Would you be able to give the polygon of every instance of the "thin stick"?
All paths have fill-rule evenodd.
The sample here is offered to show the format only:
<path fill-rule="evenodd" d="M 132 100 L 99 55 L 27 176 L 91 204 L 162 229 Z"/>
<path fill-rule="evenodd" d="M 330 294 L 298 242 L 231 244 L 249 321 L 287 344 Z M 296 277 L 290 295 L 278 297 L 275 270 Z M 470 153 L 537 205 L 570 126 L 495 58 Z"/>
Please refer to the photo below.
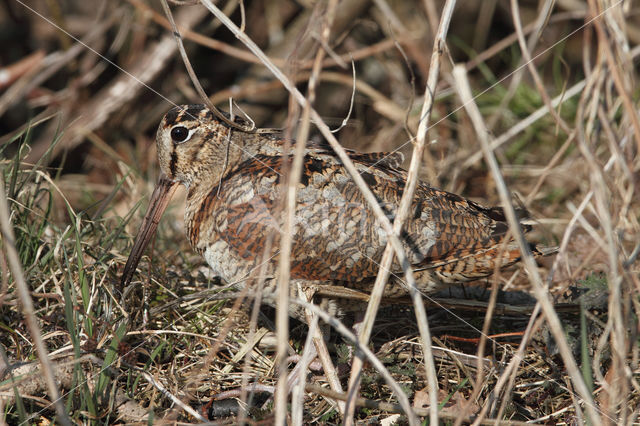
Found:
<path fill-rule="evenodd" d="M 320 329 L 316 328 L 313 332 L 313 340 L 316 351 L 321 362 L 327 379 L 332 390 L 342 393 L 342 389 L 338 375 L 333 364 Z M 300 130 L 306 132 L 304 140 L 306 141 L 308 134 L 309 117 L 308 112 L 310 106 L 315 102 L 316 94 L 316 89 L 320 79 L 326 52 L 325 48 L 319 48 L 314 61 L 308 85 L 308 103 L 305 107 L 303 113 L 303 126 Z M 327 6 L 326 18 L 321 31 L 320 42 L 320 46 L 328 46 L 331 28 L 333 27 L 336 12 L 338 4 L 337 0 L 331 0 Z M 308 311 L 304 311 L 309 325 L 316 321 L 316 316 Z M 339 400 L 338 405 L 339 412 L 344 414 L 345 408 L 345 404 Z"/>
<path fill-rule="evenodd" d="M 393 413 L 403 413 L 402 408 L 397 404 L 372 400 L 363 398 L 359 398 L 355 401 L 357 406 L 376 409 Z M 315 393 L 333 399 L 347 401 L 348 395 L 335 392 L 318 385 L 308 384 L 304 387 L 307 392 Z M 496 426 L 496 425 L 515 426 L 530 426 L 530 423 L 510 420 L 488 419 L 480 421 L 480 424 Z M 467 423 L 471 422 L 475 418 L 463 417 L 456 413 L 442 413 L 440 417 L 453 420 L 459 420 Z M 414 412 L 421 416 L 428 416 L 428 409 L 413 407 Z"/>
<path fill-rule="evenodd" d="M 318 321 L 319 317 L 314 315 L 312 320 L 309 323 L 309 330 L 305 340 L 302 356 L 295 368 L 299 368 L 298 375 L 299 375 L 298 382 L 293 388 L 292 393 L 292 407 L 291 412 L 293 425 L 303 424 L 304 400 L 304 394 L 306 382 L 306 371 L 313 357 L 315 357 L 317 353 L 313 338 L 318 328 Z M 300 292 L 299 297 L 305 297 L 304 292 Z M 308 318 L 312 318 L 310 314 Z"/>
<path fill-rule="evenodd" d="M 143 370 L 135 368 L 137 372 L 138 371 L 148 383 L 158 390 L 160 393 L 172 401 L 172 403 L 178 406 L 183 410 L 189 414 L 197 419 L 199 421 L 204 422 L 208 421 L 204 417 L 187 404 L 174 395 L 167 389 L 149 373 Z"/>
<path fill-rule="evenodd" d="M 484 51 L 475 56 L 465 64 L 467 71 L 470 71 L 475 68 L 480 64 L 487 61 L 500 52 L 504 50 L 512 44 L 517 41 L 517 34 L 514 32 L 492 45 Z M 586 14 L 586 10 L 577 10 L 558 13 L 550 17 L 547 24 L 551 24 L 568 20 L 583 20 Z M 523 29 L 523 34 L 528 34 L 537 28 L 539 32 L 539 23 L 534 21 L 526 25 Z"/>
<path fill-rule="evenodd" d="M 293 227 L 295 219 L 296 205 L 296 195 L 299 181 L 302 175 L 302 165 L 304 157 L 304 150 L 309 134 L 310 121 L 309 116 L 310 102 L 305 105 L 296 137 L 295 151 L 286 188 L 284 219 L 282 227 L 282 238 L 280 242 L 280 258 L 278 264 L 276 318 L 278 384 L 276 385 L 275 404 L 275 425 L 286 425 L 287 409 L 287 354 L 289 335 L 289 292 L 291 269 L 291 250 L 293 246 Z M 283 162 L 287 161 L 287 157 L 283 157 Z"/>
<path fill-rule="evenodd" d="M 549 106 L 544 105 L 522 120 L 510 128 L 498 137 L 491 141 L 489 148 L 493 151 L 500 146 L 505 143 L 518 134 L 530 128 L 532 124 L 546 116 L 549 111 Z M 551 102 L 551 106 L 554 108 L 570 99 L 574 96 L 580 94 L 585 87 L 585 79 L 574 85 L 565 92 L 554 98 Z M 483 158 L 483 152 L 475 152 L 466 159 L 462 164 L 462 169 L 468 169 Z M 464 157 L 460 157 L 456 156 L 451 163 L 457 163 L 468 156 L 465 153 Z"/>
<path fill-rule="evenodd" d="M 506 217 L 522 255 L 522 261 L 533 285 L 534 295 L 540 304 L 559 349 L 562 358 L 573 383 L 578 393 L 583 400 L 591 422 L 595 425 L 600 425 L 601 421 L 592 397 L 584 381 L 573 357 L 565 336 L 561 323 L 554 309 L 548 293 L 544 287 L 533 257 L 520 227 L 505 183 L 494 155 L 489 146 L 489 137 L 476 104 L 473 101 L 471 91 L 464 66 L 459 65 L 454 68 L 453 73 L 460 98 L 472 121 L 478 137 L 486 161 L 490 168 L 498 190 Z"/>
<path fill-rule="evenodd" d="M 496 418 L 501 418 L 508 403 L 512 400 L 513 394 L 512 390 L 519 371 L 518 368 L 521 362 L 524 361 L 524 352 L 535 330 L 537 330 L 544 320 L 544 317 L 539 316 L 540 310 L 540 304 L 536 303 L 535 307 L 516 353 L 503 373 L 499 378 L 493 392 L 495 398 L 501 402 Z M 506 383 L 506 387 L 503 393 L 506 397 L 499 398 L 502 387 Z"/>
<path fill-rule="evenodd" d="M 473 384 L 473 390 L 472 394 L 462 406 L 462 410 L 461 414 L 454 424 L 454 426 L 458 426 L 462 424 L 463 419 L 467 417 L 473 403 L 481 392 L 481 385 L 484 378 L 484 352 L 486 344 L 488 338 L 496 340 L 497 336 L 489 336 L 490 330 L 490 326 L 494 313 L 497 299 L 499 284 L 499 277 L 500 263 L 497 261 L 494 271 L 494 276 L 492 280 L 490 297 L 485 316 L 477 351 L 477 362 L 476 366 L 477 374 Z M 505 248 L 503 243 L 502 251 Z M 509 237 L 505 237 L 506 242 Z"/>
<path fill-rule="evenodd" d="M 369 58 L 374 55 L 394 48 L 396 42 L 404 44 L 412 40 L 420 39 L 420 34 L 413 33 L 406 36 L 408 37 L 400 37 L 396 40 L 386 39 L 368 46 L 363 47 L 350 53 L 341 55 L 335 57 L 331 56 L 323 60 L 323 67 L 341 66 L 352 60 L 357 62 Z M 251 64 L 261 64 L 262 62 L 253 54 L 242 49 L 216 39 L 204 35 L 189 29 L 178 26 L 181 32 L 183 39 L 189 40 L 204 47 L 224 53 L 226 55 Z M 144 13 L 149 15 L 154 22 L 163 27 L 172 31 L 172 28 L 168 20 L 149 6 L 140 0 L 126 0 L 137 9 Z M 298 65 L 299 69 L 304 70 L 312 68 L 313 64 L 313 59 L 301 60 Z M 278 66 L 286 66 L 286 60 L 278 58 L 270 58 Z"/>
<path fill-rule="evenodd" d="M 0 170 L 0 230 L 5 251 L 23 309 L 24 316 L 35 346 L 48 389 L 50 399 L 55 407 L 59 422 L 66 426 L 70 426 L 71 422 L 66 412 L 53 374 L 53 370 L 35 313 L 34 307 L 24 275 L 21 263 L 15 245 L 15 238 L 11 224 L 8 202 L 5 192 L 4 174 Z"/>
<path fill-rule="evenodd" d="M 257 323 L 264 292 L 266 277 L 267 264 L 272 257 L 268 256 L 270 255 L 273 243 L 273 235 L 268 238 L 263 251 L 257 282 L 254 287 L 255 290 L 253 304 L 251 312 L 249 335 L 248 339 L 252 339 L 256 332 Z M 247 400 L 247 393 L 249 376 L 251 353 L 247 352 L 244 363 L 241 389 L 242 389 L 240 401 L 244 402 L 239 406 L 243 408 Z M 238 416 L 238 424 L 245 424 L 246 411 L 241 409 Z"/>
<path fill-rule="evenodd" d="M 635 106 L 629 95 L 629 90 L 625 85 L 616 63 L 616 60 L 609 44 L 610 43 L 606 32 L 600 19 L 594 20 L 598 39 L 603 48 L 606 58 L 607 64 L 611 73 L 612 79 L 617 91 L 618 96 L 622 99 L 626 112 L 631 121 L 634 130 L 632 133 L 640 152 L 640 120 Z M 598 16 L 602 13 L 595 1 L 589 0 L 589 4 L 594 14 L 598 14 Z M 621 0 L 614 6 L 607 6 L 606 11 L 614 7 L 621 7 Z"/>
<path fill-rule="evenodd" d="M 496 109 L 495 113 L 487 120 L 489 128 L 493 129 L 498 121 L 503 115 L 503 111 L 509 105 L 519 86 L 523 77 L 526 64 L 524 62 L 528 59 L 523 54 L 516 69 L 512 74 L 513 78 L 511 80 L 506 94 L 502 98 L 499 105 Z M 530 37 L 525 49 L 529 52 L 534 50 L 539 37 L 542 33 L 543 29 L 548 23 L 554 1 L 550 0 L 546 0 L 539 8 L 539 12 L 537 18 L 532 24 L 531 29 L 534 33 Z M 525 46 L 524 39 L 524 33 L 525 29 L 522 29 L 520 24 L 516 29 L 514 41 L 519 41 L 521 46 Z M 517 14 L 512 8 L 512 13 Z"/>
<path fill-rule="evenodd" d="M 591 170 L 591 185 L 594 196 L 598 219 L 605 234 L 606 244 L 602 250 L 608 254 L 609 266 L 607 273 L 607 281 L 609 289 L 608 321 L 613 327 L 611 338 L 612 360 L 611 371 L 616 375 L 607 391 L 608 395 L 608 412 L 612 415 L 618 412 L 618 406 L 622 409 L 622 418 L 627 407 L 626 400 L 628 392 L 628 384 L 624 370 L 626 355 L 626 329 L 621 310 L 621 295 L 622 277 L 619 272 L 619 256 L 616 244 L 613 222 L 609 208 L 611 202 L 608 189 L 605 183 L 605 176 L 587 142 L 587 136 L 581 119 L 584 115 L 584 108 L 581 102 L 576 113 L 580 124 L 577 128 L 578 132 L 578 146 Z M 616 64 L 610 46 L 608 38 L 600 21 L 595 21 L 599 44 L 604 51 L 608 67 L 618 94 L 622 98 L 625 109 L 637 133 L 637 115 L 634 107 L 630 107 L 627 90 L 624 86 L 619 68 Z M 597 12 L 598 8 L 594 2 L 590 1 L 590 6 L 593 12 Z M 639 134 L 633 134 L 640 148 Z M 611 158 L 615 158 L 616 153 L 612 152 Z"/>
<path fill-rule="evenodd" d="M 532 76 L 545 105 L 547 105 L 549 112 L 556 122 L 568 135 L 572 132 L 569 127 L 554 108 L 551 107 L 551 100 L 546 90 L 545 85 L 535 67 L 531 54 L 524 38 L 524 35 L 520 18 L 518 2 L 515 0 L 511 0 L 511 5 L 513 20 L 518 40 L 525 63 L 529 70 Z M 550 0 L 547 0 L 543 10 L 547 13 L 542 13 L 541 16 L 540 22 L 545 22 L 551 7 L 554 2 Z"/>
<path fill-rule="evenodd" d="M 425 100 L 422 107 L 420 123 L 404 190 L 396 215 L 393 229 L 394 235 L 399 235 L 412 203 L 426 141 L 426 136 L 438 78 L 440 63 L 440 58 L 445 47 L 446 36 L 456 0 L 448 0 L 444 7 L 438 30 L 435 39 L 427 83 L 424 96 Z M 431 340 L 426 313 L 420 292 L 413 281 L 408 289 L 415 308 L 415 312 L 421 338 L 428 384 L 430 405 L 430 424 L 438 424 L 437 378 L 431 350 Z M 359 336 L 359 341 L 362 346 L 366 346 L 370 337 L 375 319 L 390 272 L 391 265 L 393 260 L 393 250 L 390 242 L 388 242 L 383 255 Z M 352 365 L 349 383 L 347 411 L 344 419 L 347 424 L 352 424 L 355 406 L 352 402 L 357 397 L 363 363 L 363 355 L 357 352 Z"/>
<path fill-rule="evenodd" d="M 177 27 L 170 9 L 166 0 L 161 0 L 161 4 L 166 15 L 170 23 L 178 49 L 188 74 L 195 89 L 198 94 L 209 110 L 221 121 L 232 127 L 246 132 L 250 132 L 254 130 L 255 126 L 244 126 L 234 122 L 223 114 L 218 109 L 210 100 L 202 87 L 192 66 L 185 49 L 182 37 Z"/>
<path fill-rule="evenodd" d="M 278 296 L 276 310 L 278 377 L 275 399 L 275 424 L 281 425 L 286 423 L 287 404 L 287 365 L 286 358 L 288 346 L 290 267 L 290 257 L 292 246 L 293 229 L 295 218 L 296 198 L 297 188 L 301 178 L 305 146 L 309 135 L 310 125 L 310 108 L 315 99 L 315 89 L 325 51 L 321 47 L 316 54 L 316 60 L 310 77 L 308 102 L 305 102 L 300 125 L 297 133 L 293 163 L 291 167 L 291 173 L 287 182 L 286 205 L 281 243 L 281 254 L 278 265 L 277 286 Z M 320 37 L 327 42 L 335 13 L 336 1 L 332 0 L 327 9 L 326 20 Z"/>
<path fill-rule="evenodd" d="M 413 410 L 406 395 L 400 386 L 393 378 L 382 362 L 376 357 L 372 350 L 365 346 L 360 345 L 356 336 L 341 322 L 337 319 L 313 304 L 305 302 L 299 299 L 291 299 L 291 303 L 301 306 L 309 310 L 326 322 L 351 343 L 355 345 L 357 351 L 361 351 L 374 368 L 378 371 L 389 386 L 395 393 L 401 406 L 408 418 L 409 424 L 415 425 L 419 425 L 420 423 Z"/>
<path fill-rule="evenodd" d="M 77 56 L 84 51 L 85 45 L 94 41 L 108 30 L 119 17 L 119 14 L 113 14 L 109 19 L 94 27 L 87 34 L 82 37 L 81 42 L 77 42 L 64 52 L 55 52 L 48 55 L 36 64 L 16 82 L 5 91 L 0 98 L 0 117 L 15 102 L 19 99 L 23 99 L 33 89 L 44 82 L 66 65 Z"/>

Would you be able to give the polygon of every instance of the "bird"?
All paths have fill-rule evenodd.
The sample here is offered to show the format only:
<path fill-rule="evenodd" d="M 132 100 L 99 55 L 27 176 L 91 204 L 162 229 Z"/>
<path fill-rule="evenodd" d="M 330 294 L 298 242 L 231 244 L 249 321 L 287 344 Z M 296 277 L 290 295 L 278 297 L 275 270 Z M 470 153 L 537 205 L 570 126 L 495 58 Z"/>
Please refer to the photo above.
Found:
<path fill-rule="evenodd" d="M 185 213 L 186 235 L 193 249 L 202 255 L 214 273 L 224 281 L 242 288 L 262 266 L 262 272 L 274 286 L 283 220 L 282 201 L 286 172 L 294 156 L 294 143 L 275 131 L 257 131 L 249 129 L 245 120 L 227 114 L 221 119 L 203 104 L 175 106 L 165 114 L 158 127 L 156 138 L 160 176 L 122 274 L 121 284 L 124 288 L 130 283 L 143 253 L 156 230 L 163 212 L 178 185 L 184 185 L 187 191 Z M 365 295 L 372 288 L 387 241 L 387 235 L 342 162 L 329 146 L 322 143 L 310 142 L 305 146 L 301 176 L 296 193 L 295 219 L 292 234 L 290 277 L 304 288 L 314 286 L 325 289 L 323 295 L 336 300 Z M 425 294 L 431 294 L 445 287 L 486 277 L 519 261 L 522 256 L 518 245 L 511 235 L 502 207 L 487 207 L 458 195 L 432 187 L 421 180 L 417 185 L 408 216 L 399 237 L 413 271 L 418 290 Z M 347 150 L 348 156 L 377 199 L 386 216 L 393 222 L 407 179 L 407 172 L 400 168 L 404 156 L 398 152 L 365 153 Z M 396 259 L 383 297 L 388 303 L 403 297 L 409 292 L 402 278 L 402 268 Z M 531 230 L 526 209 L 517 210 L 523 232 Z M 547 255 L 549 251 L 528 242 L 532 254 L 536 257 Z M 299 312 L 292 308 L 291 315 L 298 318 Z M 342 306 L 358 306 L 346 301 Z"/>

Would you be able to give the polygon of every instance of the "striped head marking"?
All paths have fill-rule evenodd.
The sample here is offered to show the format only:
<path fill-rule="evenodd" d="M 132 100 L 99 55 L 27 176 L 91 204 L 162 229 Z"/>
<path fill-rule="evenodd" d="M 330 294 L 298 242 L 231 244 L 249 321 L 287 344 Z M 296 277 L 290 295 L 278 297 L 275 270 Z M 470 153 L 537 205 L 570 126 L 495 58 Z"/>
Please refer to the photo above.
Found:
<path fill-rule="evenodd" d="M 161 170 L 169 179 L 183 184 L 188 187 L 197 179 L 212 180 L 217 181 L 224 169 L 225 162 L 229 160 L 227 146 L 233 144 L 230 139 L 232 130 L 224 124 L 216 120 L 211 111 L 203 105 L 184 105 L 175 107 L 165 114 L 159 126 L 156 138 L 159 163 Z"/>
<path fill-rule="evenodd" d="M 219 180 L 226 167 L 227 161 L 235 160 L 240 148 L 225 148 L 236 147 L 238 143 L 242 143 L 242 136 L 236 136 L 235 141 L 230 140 L 233 136 L 231 128 L 214 119 L 212 112 L 202 105 L 185 105 L 173 108 L 164 116 L 159 126 L 156 138 L 159 162 L 161 170 L 159 179 L 150 200 L 149 206 L 124 269 L 121 281 L 122 289 L 129 284 L 145 249 L 155 232 L 161 217 L 178 185 L 182 184 L 188 187 L 200 183 L 206 189 Z"/>

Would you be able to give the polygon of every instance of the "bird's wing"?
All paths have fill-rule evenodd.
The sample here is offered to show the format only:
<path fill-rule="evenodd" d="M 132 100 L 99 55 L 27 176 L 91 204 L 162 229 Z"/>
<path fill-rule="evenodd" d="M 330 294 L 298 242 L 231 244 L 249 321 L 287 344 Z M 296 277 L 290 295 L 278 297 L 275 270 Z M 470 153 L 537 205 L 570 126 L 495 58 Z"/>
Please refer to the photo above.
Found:
<path fill-rule="evenodd" d="M 297 202 L 291 256 L 291 277 L 312 280 L 360 281 L 376 276 L 387 239 L 386 233 L 378 223 L 363 196 L 340 162 L 332 154 L 309 150 L 305 157 L 301 181 L 297 190 Z M 410 213 L 405 223 L 401 237 L 409 262 L 419 269 L 459 267 L 457 261 L 479 255 L 490 258 L 506 235 L 507 227 L 500 209 L 483 207 L 457 195 L 431 188 L 421 182 L 418 186 Z M 282 178 L 279 173 L 282 160 L 278 157 L 258 156 L 238 166 L 223 182 L 217 195 L 225 211 L 225 228 L 220 234 L 238 254 L 245 259 L 261 257 L 270 240 L 273 254 L 278 249 L 282 230 L 281 189 Z M 359 161 L 357 155 L 352 155 L 359 172 L 378 200 L 389 220 L 393 222 L 406 180 L 406 172 L 388 167 L 373 165 L 376 161 Z M 490 263 L 478 261 L 478 271 L 474 274 L 469 273 L 469 279 L 490 274 Z M 238 188 L 250 187 L 252 193 L 238 195 Z M 393 271 L 401 271 L 400 265 L 394 264 Z M 510 253 L 507 259 L 518 260 Z"/>

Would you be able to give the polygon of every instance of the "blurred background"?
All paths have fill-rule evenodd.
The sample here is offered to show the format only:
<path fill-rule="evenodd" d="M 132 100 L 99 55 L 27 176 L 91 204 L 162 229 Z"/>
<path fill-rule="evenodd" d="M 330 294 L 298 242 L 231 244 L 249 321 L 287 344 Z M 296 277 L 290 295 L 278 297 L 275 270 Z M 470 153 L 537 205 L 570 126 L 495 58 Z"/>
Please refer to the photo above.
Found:
<path fill-rule="evenodd" d="M 5 83 L 0 106 L 0 131 L 4 142 L 28 123 L 32 126 L 31 152 L 26 160 L 33 162 L 42 157 L 55 138 L 60 138 L 48 159 L 49 166 L 60 167 L 61 187 L 75 186 L 72 203 L 89 202 L 116 182 L 127 165 L 153 181 L 155 160 L 153 136 L 161 115 L 174 104 L 201 102 L 193 89 L 159 3 L 136 0 L 101 2 L 36 0 L 23 4 L 13 0 L 3 1 L 0 62 L 13 73 L 11 84 Z M 315 106 L 328 124 L 336 129 L 349 112 L 352 89 L 351 57 L 354 63 L 357 82 L 353 111 L 346 126 L 338 134 L 340 142 L 350 148 L 366 151 L 400 150 L 406 154 L 411 152 L 410 135 L 416 132 L 434 34 L 443 2 L 376 1 L 342 1 L 338 8 Z M 454 63 L 466 63 L 479 95 L 477 99 L 492 132 L 498 136 L 544 104 L 528 72 L 523 69 L 508 1 L 491 0 L 480 2 L 459 2 L 452 19 L 429 137 L 428 162 L 422 176 L 433 185 L 469 196 L 496 200 L 481 161 L 466 161 L 479 147 L 455 96 L 448 73 Z M 290 101 L 287 93 L 262 65 L 202 6 L 173 6 L 177 23 L 181 26 L 187 52 L 205 91 L 215 103 L 228 110 L 230 97 L 261 127 L 286 127 Z M 323 13 L 322 1 L 278 1 L 219 2 L 220 6 L 305 92 L 311 61 L 316 51 Z M 588 17 L 585 2 L 560 1 L 542 23 L 536 22 L 542 2 L 520 2 L 520 16 L 541 76 L 551 98 L 584 78 L 583 55 L 596 53 L 592 35 L 579 29 Z M 515 136 L 499 150 L 504 165 L 545 166 L 567 137 L 546 117 Z M 571 192 L 580 182 L 549 175 L 553 204 Z M 558 112 L 571 119 L 577 99 L 570 99 Z M 511 179 L 535 180 L 521 168 Z M 630 15 L 629 28 L 638 17 Z"/>

